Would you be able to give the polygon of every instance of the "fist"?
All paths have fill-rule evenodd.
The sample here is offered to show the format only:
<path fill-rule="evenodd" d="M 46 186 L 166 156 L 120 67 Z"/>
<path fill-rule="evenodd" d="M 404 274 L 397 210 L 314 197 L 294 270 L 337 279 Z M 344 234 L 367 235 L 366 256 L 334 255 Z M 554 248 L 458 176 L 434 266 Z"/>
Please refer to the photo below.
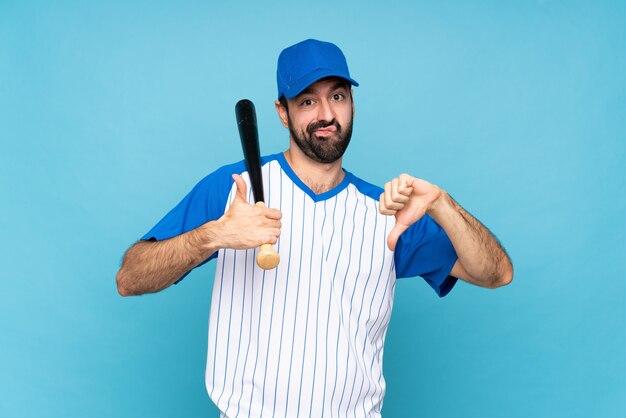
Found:
<path fill-rule="evenodd" d="M 275 244 L 280 234 L 280 230 L 282 225 L 280 221 L 282 214 L 279 210 L 256 205 L 252 205 L 247 202 L 247 187 L 245 182 L 240 175 L 234 174 L 233 176 L 237 189 L 235 197 L 228 210 L 218 221 L 221 225 L 220 232 L 221 237 L 220 240 L 222 248 L 243 249 L 256 248 L 263 244 Z"/>
<path fill-rule="evenodd" d="M 436 186 L 426 181 L 411 176 L 407 174 L 401 174 L 400 176 L 386 183 L 384 187 L 384 192 L 380 195 L 379 202 L 379 210 L 381 214 L 395 216 L 396 220 L 396 224 L 388 236 L 387 241 L 388 248 L 393 251 L 401 234 L 424 215 L 432 206 L 435 201 L 441 196 L 442 190 Z"/>

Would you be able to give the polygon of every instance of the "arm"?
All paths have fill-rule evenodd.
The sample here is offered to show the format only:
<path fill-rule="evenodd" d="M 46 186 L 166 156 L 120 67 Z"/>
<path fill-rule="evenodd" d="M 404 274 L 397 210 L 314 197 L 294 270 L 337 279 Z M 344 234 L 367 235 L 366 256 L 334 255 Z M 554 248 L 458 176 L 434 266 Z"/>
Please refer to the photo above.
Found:
<path fill-rule="evenodd" d="M 246 200 L 246 184 L 240 176 L 233 175 L 237 188 L 237 193 L 227 212 L 218 220 L 208 222 L 197 228 L 172 238 L 161 241 L 141 241 L 133 245 L 126 253 L 116 278 L 118 291 L 122 296 L 135 295 L 160 291 L 172 284 L 186 273 L 206 260 L 217 250 L 227 248 L 244 249 L 257 247 L 265 243 L 275 243 L 280 233 L 280 222 L 281 214 L 279 210 L 248 204 Z"/>
<path fill-rule="evenodd" d="M 118 291 L 122 296 L 126 296 L 157 292 L 170 286 L 187 272 L 194 268 L 210 257 L 219 247 L 216 237 L 218 224 L 214 221 L 205 224 L 198 228 L 178 236 L 162 241 L 140 241 L 133 245 L 126 253 L 116 279 Z"/>
<path fill-rule="evenodd" d="M 441 194 L 427 213 L 445 230 L 453 245 L 459 258 L 453 267 L 451 275 L 482 287 L 494 288 L 509 284 L 513 277 L 513 269 L 511 261 L 505 251 L 490 231 L 464 209 L 446 192 L 442 190 Z"/>
<path fill-rule="evenodd" d="M 396 224 L 388 238 L 388 247 L 393 250 L 400 235 L 411 225 L 427 213 L 444 229 L 456 251 L 458 258 L 450 275 L 482 287 L 494 288 L 508 284 L 513 280 L 513 268 L 510 259 L 495 237 L 477 220 L 468 213 L 443 190 L 423 180 L 403 174 L 385 185 L 385 190 L 380 199 L 380 212 L 387 215 L 396 215 Z"/>

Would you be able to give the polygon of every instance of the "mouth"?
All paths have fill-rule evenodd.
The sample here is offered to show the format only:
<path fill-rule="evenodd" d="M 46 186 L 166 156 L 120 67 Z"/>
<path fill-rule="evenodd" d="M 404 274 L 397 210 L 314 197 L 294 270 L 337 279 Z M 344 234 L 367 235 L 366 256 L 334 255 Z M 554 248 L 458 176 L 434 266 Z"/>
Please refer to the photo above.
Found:
<path fill-rule="evenodd" d="M 333 125 L 327 127 L 314 130 L 313 133 L 317 136 L 322 137 L 326 137 L 334 135 L 337 131 L 337 128 Z"/>
<path fill-rule="evenodd" d="M 321 139 L 325 139 L 339 134 L 342 131 L 339 125 L 334 119 L 330 122 L 322 121 L 318 121 L 308 126 L 307 130 L 309 134 Z"/>

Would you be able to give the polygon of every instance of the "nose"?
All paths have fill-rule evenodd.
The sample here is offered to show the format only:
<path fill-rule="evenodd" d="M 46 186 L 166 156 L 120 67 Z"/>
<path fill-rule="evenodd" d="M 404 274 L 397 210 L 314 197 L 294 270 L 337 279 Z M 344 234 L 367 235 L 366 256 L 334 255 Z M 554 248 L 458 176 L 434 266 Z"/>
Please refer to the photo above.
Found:
<path fill-rule="evenodd" d="M 330 121 L 334 119 L 334 113 L 332 108 L 331 105 L 328 100 L 320 100 L 318 108 L 318 112 L 317 119 L 320 120 L 326 121 Z"/>

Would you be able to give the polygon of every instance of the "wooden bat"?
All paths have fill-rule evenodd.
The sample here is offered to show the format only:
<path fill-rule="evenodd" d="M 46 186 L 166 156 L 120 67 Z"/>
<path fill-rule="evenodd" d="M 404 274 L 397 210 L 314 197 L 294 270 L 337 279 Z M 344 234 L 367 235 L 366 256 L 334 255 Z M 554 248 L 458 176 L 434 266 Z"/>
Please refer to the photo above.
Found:
<path fill-rule="evenodd" d="M 250 100 L 245 99 L 238 101 L 235 107 L 236 117 L 245 161 L 249 175 L 252 189 L 256 205 L 265 206 L 264 201 L 264 194 L 262 177 L 257 122 L 254 104 Z M 256 258 L 257 265 L 264 270 L 273 269 L 279 264 L 279 255 L 273 248 L 271 244 L 268 243 L 261 246 Z"/>

